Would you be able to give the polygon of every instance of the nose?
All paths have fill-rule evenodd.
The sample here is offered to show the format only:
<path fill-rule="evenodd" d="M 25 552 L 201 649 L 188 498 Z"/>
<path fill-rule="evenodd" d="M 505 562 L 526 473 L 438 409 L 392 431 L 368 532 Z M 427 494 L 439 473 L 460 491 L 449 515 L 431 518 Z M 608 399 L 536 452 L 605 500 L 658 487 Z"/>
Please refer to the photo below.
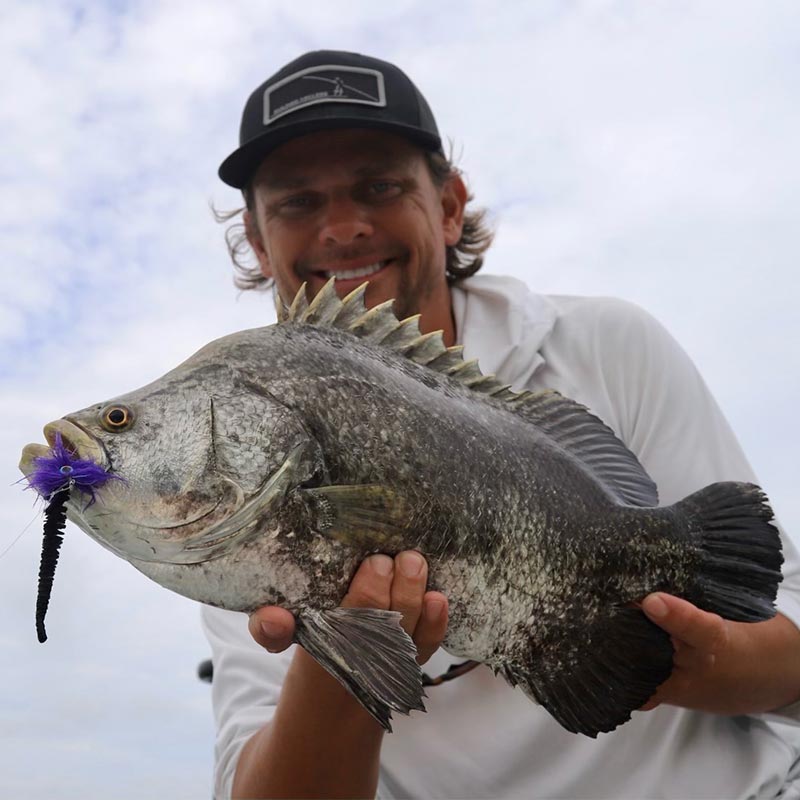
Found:
<path fill-rule="evenodd" d="M 350 198 L 337 198 L 330 201 L 326 209 L 319 232 L 319 242 L 324 245 L 339 245 L 348 244 L 358 239 L 371 237 L 374 230 L 366 209 Z"/>

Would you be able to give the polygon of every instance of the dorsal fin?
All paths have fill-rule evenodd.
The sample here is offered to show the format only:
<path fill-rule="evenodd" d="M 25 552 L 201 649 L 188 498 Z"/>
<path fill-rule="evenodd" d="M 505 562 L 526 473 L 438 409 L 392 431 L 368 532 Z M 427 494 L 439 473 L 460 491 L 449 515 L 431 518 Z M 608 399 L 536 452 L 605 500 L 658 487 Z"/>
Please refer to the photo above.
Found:
<path fill-rule="evenodd" d="M 426 365 L 447 351 L 443 339 L 442 331 L 436 330 L 419 336 L 413 340 L 407 345 L 401 348 L 405 355 L 420 364 Z"/>
<path fill-rule="evenodd" d="M 348 329 L 364 314 L 365 309 L 364 297 L 368 283 L 364 283 L 345 297 L 342 301 L 337 314 L 334 320 L 334 326 Z"/>
<path fill-rule="evenodd" d="M 330 279 L 312 300 L 300 317 L 299 321 L 307 324 L 326 325 L 333 323 L 341 307 L 341 302 L 336 294 L 334 279 Z"/>
<path fill-rule="evenodd" d="M 421 335 L 419 324 L 420 314 L 416 314 L 401 321 L 398 327 L 383 339 L 382 344 L 393 349 L 402 350 Z"/>
<path fill-rule="evenodd" d="M 302 317 L 308 306 L 306 294 L 306 283 L 304 282 L 301 286 L 287 312 L 286 319 L 287 322 L 298 320 Z"/>
<path fill-rule="evenodd" d="M 349 330 L 360 338 L 369 339 L 379 342 L 383 342 L 387 336 L 401 325 L 391 310 L 394 300 L 388 300 L 365 312 L 349 326 Z"/>
<path fill-rule="evenodd" d="M 283 301 L 279 293 L 276 290 L 274 298 L 276 313 L 278 323 L 282 323 L 288 320 L 288 308 Z"/>
<path fill-rule="evenodd" d="M 644 470 L 635 455 L 621 442 L 610 428 L 584 406 L 551 389 L 538 392 L 523 392 L 507 403 L 519 414 L 529 420 L 567 451 L 576 456 L 599 478 L 608 486 L 621 502 L 637 506 L 658 506 L 657 487 Z"/>
<path fill-rule="evenodd" d="M 463 345 L 456 345 L 446 349 L 446 351 L 438 356 L 426 365 L 438 371 L 446 371 L 455 366 L 463 360 Z"/>
<path fill-rule="evenodd" d="M 620 502 L 638 506 L 654 506 L 658 504 L 657 489 L 635 457 L 606 425 L 583 406 L 551 390 L 517 393 L 491 375 L 482 375 L 476 360 L 467 361 L 463 359 L 461 346 L 446 348 L 440 331 L 422 334 L 419 327 L 419 314 L 399 322 L 392 309 L 392 301 L 387 301 L 367 310 L 364 299 L 367 283 L 362 284 L 341 301 L 335 293 L 335 279 L 330 279 L 309 304 L 306 299 L 304 283 L 279 324 L 304 324 L 335 327 L 403 354 L 409 359 L 449 376 L 475 391 L 488 396 L 535 425 L 556 443 L 582 462 L 596 478 L 602 481 Z"/>

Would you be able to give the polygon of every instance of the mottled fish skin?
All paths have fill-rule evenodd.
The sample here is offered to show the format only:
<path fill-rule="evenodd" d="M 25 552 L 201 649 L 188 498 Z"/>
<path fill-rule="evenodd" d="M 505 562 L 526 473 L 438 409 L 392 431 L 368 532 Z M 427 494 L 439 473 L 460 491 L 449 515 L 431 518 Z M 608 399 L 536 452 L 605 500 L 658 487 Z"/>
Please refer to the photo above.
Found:
<path fill-rule="evenodd" d="M 392 553 L 410 547 L 420 549 L 430 560 L 430 586 L 448 590 L 453 616 L 449 636 L 457 640 L 460 618 L 495 616 L 495 602 L 488 602 L 487 588 L 495 587 L 498 595 L 521 597 L 528 595 L 548 597 L 556 590 L 545 577 L 552 574 L 562 588 L 576 543 L 586 539 L 591 551 L 591 532 L 582 524 L 560 532 L 569 547 L 562 564 L 546 566 L 542 549 L 534 545 L 556 511 L 549 500 L 565 485 L 577 486 L 570 521 L 595 513 L 612 514 L 617 509 L 599 486 L 556 452 L 552 457 L 558 469 L 547 467 L 541 452 L 548 443 L 521 418 L 490 399 L 478 398 L 467 388 L 390 352 L 376 360 L 375 349 L 340 330 L 281 326 L 251 332 L 247 344 L 239 334 L 226 361 L 237 365 L 237 379 L 255 393 L 266 391 L 299 416 L 324 455 L 328 484 L 380 484 L 390 486 L 408 498 L 412 513 L 405 539 L 392 547 L 377 546 L 371 549 Z M 261 537 L 268 545 L 253 539 L 234 553 L 237 571 L 252 564 L 250 580 L 237 579 L 237 591 L 254 593 L 225 602 L 224 607 L 250 610 L 264 603 L 261 582 L 265 563 L 296 564 L 307 579 L 281 592 L 293 608 L 338 606 L 354 567 L 368 551 L 358 551 L 315 534 L 312 519 L 301 533 L 292 514 L 286 521 L 278 511 L 272 526 Z M 230 573 L 224 557 L 188 568 L 190 573 L 202 571 L 207 581 L 217 571 L 221 583 Z M 189 587 L 202 581 L 193 575 L 179 587 L 195 595 L 203 589 Z M 229 406 L 224 391 L 214 388 L 215 408 Z M 154 562 L 161 583 L 174 568 Z M 220 585 L 214 580 L 211 596 L 195 596 L 206 603 L 216 599 Z M 236 413 L 234 427 L 245 428 L 246 413 Z M 129 395 L 118 399 L 123 404 L 142 403 Z M 208 394 L 212 378 L 206 374 L 201 385 Z M 236 475 L 244 471 L 230 458 Z M 489 653 L 470 653 L 486 659 Z M 494 442 L 489 452 L 483 444 Z"/>
<path fill-rule="evenodd" d="M 300 415 L 325 457 L 326 482 L 334 485 L 375 484 L 390 486 L 408 499 L 412 513 L 402 542 L 371 548 L 392 554 L 406 548 L 417 548 L 429 558 L 429 587 L 447 592 L 452 612 L 445 646 L 454 653 L 484 661 L 503 661 L 519 626 L 564 624 L 571 612 L 591 618 L 594 609 L 639 598 L 652 586 L 667 585 L 686 591 L 686 550 L 676 548 L 672 539 L 662 539 L 660 548 L 635 557 L 635 571 L 624 569 L 631 556 L 631 536 L 616 534 L 614 549 L 598 554 L 598 533 L 623 527 L 626 515 L 603 488 L 517 414 L 424 367 L 388 353 L 376 358 L 375 349 L 338 330 L 284 326 L 261 331 L 251 353 L 238 352 L 234 360 L 254 388 L 265 374 L 260 358 L 271 365 L 268 391 Z M 255 583 L 265 557 L 299 566 L 299 574 L 310 577 L 302 597 L 293 590 L 284 592 L 293 608 L 338 606 L 354 567 L 370 549 L 351 554 L 351 549 L 312 534 L 304 540 L 296 525 L 280 523 L 274 541 L 285 547 L 245 559 L 253 565 Z M 569 514 L 561 507 L 564 487 L 571 487 Z M 228 567 L 220 559 L 204 566 L 225 573 Z M 249 609 L 262 603 L 259 593 L 243 606 Z M 658 514 L 648 524 L 659 527 Z"/>
<path fill-rule="evenodd" d="M 631 454 L 591 414 L 558 396 L 520 396 L 493 385 L 476 390 L 481 374 L 431 339 L 415 345 L 419 359 L 462 374 L 460 380 L 409 358 L 403 331 L 379 309 L 369 315 L 319 302 L 308 310 L 299 296 L 288 322 L 232 335 L 211 343 L 170 373 L 142 389 L 66 417 L 104 445 L 111 467 L 127 480 L 110 488 L 92 510 L 70 506 L 70 519 L 160 584 L 203 603 L 246 612 L 275 603 L 299 615 L 337 607 L 359 562 L 369 553 L 418 549 L 429 561 L 429 587 L 446 593 L 451 607 L 445 646 L 451 653 L 486 663 L 547 707 L 565 727 L 592 735 L 623 722 L 669 673 L 672 652 L 666 637 L 630 605 L 650 591 L 666 590 L 703 604 L 704 529 L 680 506 L 656 508 L 655 488 Z M 562 701 L 563 692 L 604 694 L 604 680 L 580 670 L 595 649 L 603 671 L 618 672 L 617 653 L 601 656 L 605 641 L 619 650 L 620 625 L 633 638 L 627 647 L 656 665 L 644 675 L 631 694 L 622 686 L 608 711 L 601 696 L 585 720 L 578 701 Z M 386 487 L 389 524 L 372 535 L 336 534 L 336 500 L 324 488 L 356 486 Z M 768 583 L 755 604 L 771 608 L 779 578 L 780 546 L 762 495 L 753 487 L 744 491 L 765 528 Z M 591 466 L 591 445 L 600 434 L 602 447 L 621 462 L 619 482 Z M 134 421 L 129 430 L 109 434 L 101 417 L 112 405 L 132 409 Z M 361 325 L 363 338 L 330 322 L 336 313 Z M 378 344 L 364 331 L 372 326 L 386 339 L 402 341 L 400 348 Z M 240 532 L 224 528 L 233 513 L 249 522 Z M 574 436 L 556 431 L 574 416 L 578 421 Z M 280 479 L 264 491 L 265 482 L 280 472 Z M 757 610 L 752 618 L 766 618 L 771 611 Z"/>

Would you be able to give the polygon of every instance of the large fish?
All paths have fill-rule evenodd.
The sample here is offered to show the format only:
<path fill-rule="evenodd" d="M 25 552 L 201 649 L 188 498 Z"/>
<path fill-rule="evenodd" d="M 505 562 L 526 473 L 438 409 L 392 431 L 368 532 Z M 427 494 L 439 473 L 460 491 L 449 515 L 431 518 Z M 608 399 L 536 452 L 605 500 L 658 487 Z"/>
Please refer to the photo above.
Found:
<path fill-rule="evenodd" d="M 159 584 L 203 603 L 246 612 L 275 603 L 296 616 L 296 639 L 388 729 L 391 712 L 423 708 L 420 673 L 412 640 L 402 631 L 397 612 L 338 608 L 358 564 L 367 554 L 417 548 L 429 562 L 429 586 L 450 598 L 450 620 L 444 645 L 451 653 L 485 663 L 548 710 L 565 728 L 592 736 L 624 723 L 671 673 L 673 651 L 669 636 L 645 617 L 635 602 L 654 590 L 670 592 L 734 621 L 759 621 L 772 617 L 782 561 L 780 540 L 761 489 L 742 483 L 716 483 L 669 507 L 657 507 L 657 490 L 636 459 L 604 424 L 581 406 L 552 391 L 515 393 L 462 358 L 460 347 L 445 348 L 440 333 L 421 335 L 416 317 L 399 322 L 386 303 L 366 311 L 363 286 L 341 302 L 330 282 L 308 305 L 303 289 L 277 325 L 236 333 L 211 343 L 173 370 L 144 388 L 68 415 L 44 428 L 49 443 L 63 442 L 71 457 L 118 478 L 86 493 L 73 491 L 67 505 L 68 519 Z M 28 445 L 20 466 L 30 476 L 49 456 L 45 445 Z"/>

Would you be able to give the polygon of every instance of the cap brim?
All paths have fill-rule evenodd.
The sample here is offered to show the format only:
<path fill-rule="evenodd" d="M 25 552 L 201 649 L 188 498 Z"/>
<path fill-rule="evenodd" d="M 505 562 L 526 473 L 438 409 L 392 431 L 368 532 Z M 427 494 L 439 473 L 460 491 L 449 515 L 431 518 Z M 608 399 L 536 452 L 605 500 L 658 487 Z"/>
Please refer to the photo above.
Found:
<path fill-rule="evenodd" d="M 441 150 L 441 140 L 439 136 L 415 127 L 385 120 L 366 118 L 362 116 L 344 117 L 336 117 L 302 121 L 270 130 L 251 140 L 228 156 L 219 167 L 218 174 L 222 181 L 234 188 L 241 189 L 245 188 L 266 156 L 279 146 L 291 140 L 307 134 L 324 130 L 359 129 L 382 130 L 400 135 L 428 150 Z"/>

